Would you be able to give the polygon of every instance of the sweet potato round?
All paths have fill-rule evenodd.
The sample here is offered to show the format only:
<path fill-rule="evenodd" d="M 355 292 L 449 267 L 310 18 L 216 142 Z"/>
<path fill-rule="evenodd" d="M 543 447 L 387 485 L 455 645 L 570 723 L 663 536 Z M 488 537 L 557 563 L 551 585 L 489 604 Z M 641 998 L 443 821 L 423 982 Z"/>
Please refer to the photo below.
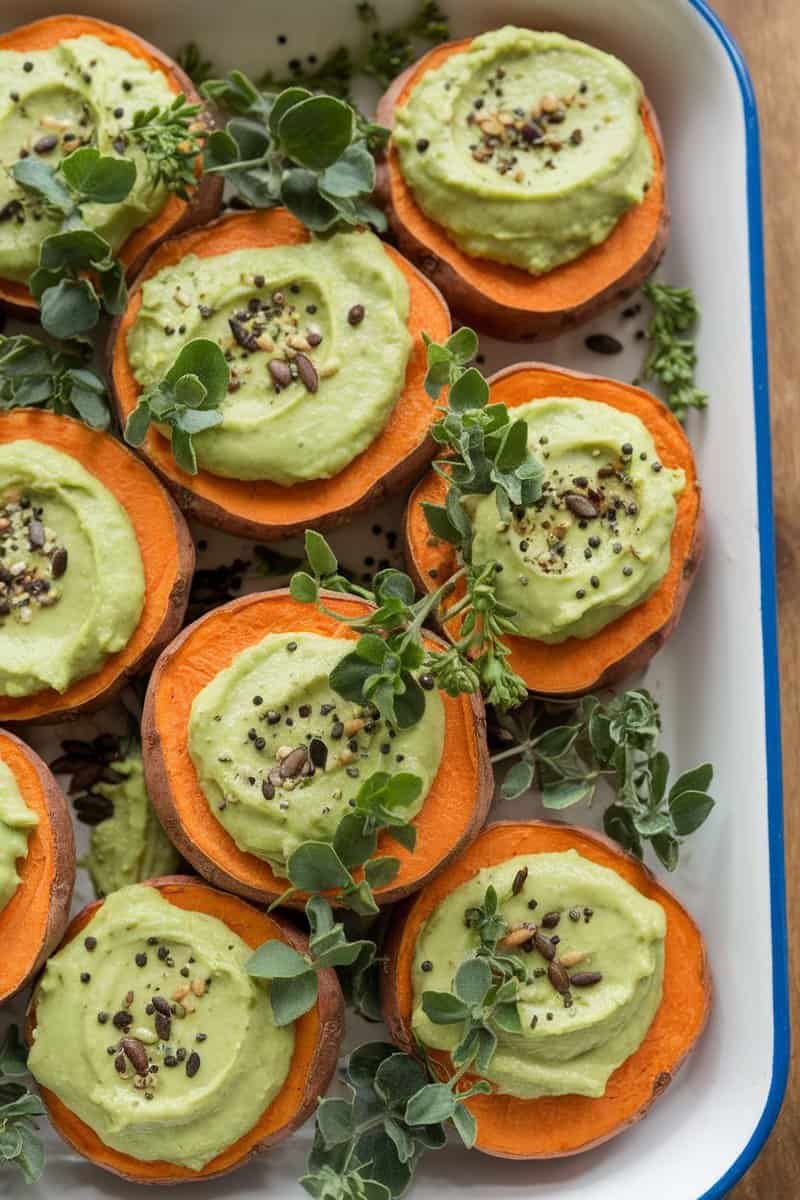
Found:
<path fill-rule="evenodd" d="M 387 938 L 381 986 L 383 1016 L 393 1041 L 406 1052 L 416 1052 L 411 1030 L 412 1000 L 411 973 L 415 944 L 422 924 L 447 895 L 481 869 L 520 855 L 573 849 L 597 864 L 613 869 L 648 898 L 658 901 L 668 914 L 663 1000 L 641 1045 L 611 1076 L 602 1099 L 570 1095 L 525 1100 L 495 1093 L 475 1096 L 466 1102 L 478 1122 L 477 1150 L 504 1158 L 531 1159 L 561 1157 L 585 1151 L 622 1132 L 646 1114 L 653 1102 L 663 1093 L 704 1030 L 711 1004 L 711 981 L 704 942 L 695 923 L 677 899 L 642 864 L 602 835 L 560 823 L 507 821 L 489 825 L 463 855 L 414 898 L 395 911 Z M 452 1068 L 447 1054 L 430 1050 L 431 1058 L 446 1075 Z"/>
<path fill-rule="evenodd" d="M 29 51 L 46 50 L 67 39 L 90 35 L 146 61 L 149 67 L 160 72 L 176 95 L 183 92 L 190 103 L 200 103 L 202 98 L 185 72 L 163 52 L 125 28 L 93 17 L 66 14 L 49 17 L 18 27 L 0 36 L 0 50 Z M 148 253 L 166 237 L 212 219 L 220 209 L 223 186 L 221 176 L 201 175 L 188 201 L 170 193 L 159 213 L 146 225 L 134 231 L 120 249 L 119 256 L 129 278 L 134 275 Z M 16 281 L 0 279 L 0 299 L 6 311 L 22 319 L 38 320 L 38 306 L 27 286 Z M 201 118 L 210 129 L 213 125 L 208 109 L 204 109 Z"/>
<path fill-rule="evenodd" d="M 318 1099 L 327 1089 L 335 1071 L 344 1024 L 344 1003 L 335 971 L 328 967 L 317 972 L 319 992 L 316 1005 L 295 1023 L 295 1046 L 288 1079 L 255 1127 L 198 1171 L 163 1161 L 143 1162 L 103 1144 L 98 1135 L 47 1089 L 40 1089 L 50 1119 L 57 1133 L 83 1157 L 114 1174 L 134 1182 L 164 1185 L 213 1178 L 227 1173 L 288 1137 L 314 1113 Z M 191 877 L 168 876 L 148 881 L 147 886 L 156 887 L 169 902 L 185 910 L 202 912 L 222 920 L 253 949 L 270 938 L 285 942 L 301 953 L 308 953 L 307 939 L 285 918 L 260 912 L 239 898 L 218 891 Z M 78 935 L 103 902 L 99 901 L 85 907 L 70 924 L 64 939 L 66 943 Z M 36 993 L 34 989 L 28 1009 L 25 1032 L 29 1045 L 36 1025 Z"/>
<path fill-rule="evenodd" d="M 182 510 L 200 522 L 246 538 L 273 540 L 294 536 L 312 526 L 318 530 L 344 524 L 354 515 L 415 480 L 432 458 L 435 448 L 429 433 L 436 409 L 425 391 L 426 354 L 421 335 L 423 330 L 438 342 L 447 338 L 451 328 L 449 311 L 437 288 L 389 245 L 383 248 L 407 279 L 411 302 L 408 326 L 414 342 L 407 368 L 404 390 L 384 427 L 372 443 L 336 476 L 285 487 L 269 481 L 243 481 L 217 476 L 201 468 L 194 477 L 183 472 L 174 461 L 169 443 L 152 428 L 139 451 L 171 490 Z M 132 287 L 127 310 L 113 323 L 109 345 L 111 384 L 121 425 L 136 405 L 140 390 L 128 360 L 126 338 L 141 305 L 141 285 L 153 275 L 191 253 L 206 258 L 240 249 L 301 243 L 309 240 L 309 231 L 284 208 L 228 215 L 207 226 L 167 241 L 149 258 Z"/>
<path fill-rule="evenodd" d="M 29 833 L 27 857 L 17 866 L 21 882 L 8 903 L 0 912 L 0 1004 L 8 1000 L 28 983 L 61 939 L 67 924 L 75 879 L 76 863 L 72 823 L 66 801 L 50 770 L 33 750 L 13 734 L 0 729 L 0 758 L 12 772 L 25 802 L 39 817 L 38 825 Z"/>
<path fill-rule="evenodd" d="M 145 702 L 142 726 L 144 764 L 148 793 L 164 827 L 176 847 L 199 873 L 216 885 L 260 902 L 270 902 L 287 891 L 288 881 L 275 875 L 267 861 L 240 850 L 212 813 L 200 787 L 188 750 L 187 726 L 195 695 L 242 650 L 268 634 L 304 631 L 331 636 L 356 638 L 351 629 L 309 605 L 294 601 L 286 588 L 243 597 L 214 610 L 184 630 L 164 652 L 153 670 Z M 377 853 L 398 856 L 401 864 L 397 878 L 374 893 L 378 905 L 388 905 L 418 889 L 475 837 L 485 821 L 493 790 L 482 701 L 476 696 L 443 697 L 446 716 L 445 745 L 441 765 L 420 813 L 416 816 L 417 845 L 411 853 L 381 834 Z M 326 603 L 347 616 L 369 611 L 367 603 L 350 595 L 326 593 Z M 308 897 L 297 892 L 288 902 L 300 908 Z"/>
<path fill-rule="evenodd" d="M 540 398 L 579 395 L 639 416 L 652 436 L 663 465 L 683 468 L 687 483 L 679 498 L 672 536 L 670 565 L 658 588 L 646 599 L 589 638 L 571 638 L 553 645 L 518 636 L 504 638 L 511 650 L 510 663 L 534 694 L 567 699 L 610 685 L 645 667 L 676 627 L 703 553 L 704 523 L 701 492 L 691 446 L 679 422 L 660 401 L 642 389 L 614 380 L 530 361 L 505 368 L 490 378 L 490 402 L 501 402 L 512 408 Z M 441 503 L 445 492 L 445 483 L 430 471 L 412 492 L 405 516 L 406 567 L 421 590 L 432 590 L 456 570 L 457 562 L 452 546 L 431 537 L 421 505 L 423 501 Z"/>
<path fill-rule="evenodd" d="M 22 408 L 0 414 L 0 441 L 2 445 L 21 439 L 35 440 L 74 457 L 113 494 L 125 510 L 133 526 L 139 544 L 145 575 L 145 595 L 142 616 L 126 647 L 107 658 L 100 670 L 74 683 L 62 694 L 48 688 L 23 698 L 0 697 L 0 721 L 12 724 L 41 724 L 70 719 L 99 708 L 121 690 L 132 676 L 147 669 L 183 623 L 195 561 L 194 545 L 185 520 L 154 474 L 129 450 L 110 434 L 90 430 L 76 419 L 43 411 Z"/>
<path fill-rule="evenodd" d="M 462 321 L 503 340 L 548 339 L 591 318 L 642 283 L 654 269 L 666 248 L 669 229 L 663 146 L 657 118 L 646 98 L 641 105 L 641 115 L 654 158 L 654 178 L 643 201 L 623 215 L 608 238 L 576 259 L 538 277 L 513 266 L 470 257 L 451 240 L 446 230 L 422 213 L 402 175 L 396 151 L 390 146 L 378 173 L 378 192 L 401 251 L 440 287 L 454 314 Z M 441 65 L 449 56 L 469 48 L 471 38 L 437 46 L 395 79 L 377 106 L 377 121 L 386 126 L 393 126 L 395 109 L 404 104 L 424 73 Z"/>

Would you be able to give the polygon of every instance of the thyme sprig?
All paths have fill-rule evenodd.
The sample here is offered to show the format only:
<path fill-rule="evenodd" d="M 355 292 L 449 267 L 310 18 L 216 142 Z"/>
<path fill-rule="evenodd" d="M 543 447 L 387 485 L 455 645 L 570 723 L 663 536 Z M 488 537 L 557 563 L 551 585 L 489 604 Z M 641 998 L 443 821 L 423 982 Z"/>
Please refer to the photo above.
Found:
<path fill-rule="evenodd" d="M 17 1027 L 13 1025 L 8 1028 L 0 1048 L 0 1169 L 12 1167 L 20 1171 L 26 1183 L 35 1183 L 41 1176 L 45 1159 L 44 1148 L 38 1133 L 35 1118 L 45 1114 L 43 1102 L 19 1079 L 27 1073 L 27 1052 L 21 1041 Z"/>
<path fill-rule="evenodd" d="M 201 105 L 188 102 L 182 92 L 169 104 L 136 111 L 124 136 L 142 150 L 146 158 L 152 187 L 162 186 L 187 201 L 197 183 L 196 166 L 204 142 L 206 130 L 200 118 Z"/>
<path fill-rule="evenodd" d="M 21 407 L 48 409 L 58 414 L 76 417 L 93 429 L 107 429 L 111 422 L 105 382 L 85 365 L 85 358 L 79 351 L 68 346 L 53 346 L 28 335 L 20 334 L 12 336 L 0 336 L 0 411 L 9 411 Z"/>
<path fill-rule="evenodd" d="M 205 57 L 203 52 L 195 41 L 191 41 L 181 46 L 174 56 L 175 60 L 194 84 L 198 87 L 215 74 L 215 68 L 213 62 Z"/>
<path fill-rule="evenodd" d="M 709 397 L 695 385 L 695 373 L 697 354 L 693 333 L 700 312 L 691 288 L 679 288 L 649 280 L 643 285 L 642 292 L 653 306 L 654 312 L 647 329 L 650 348 L 643 370 L 643 378 L 656 380 L 660 383 L 665 402 L 679 420 L 684 421 L 690 408 L 703 409 L 707 407 Z"/>
<path fill-rule="evenodd" d="M 505 798 L 515 798 L 536 784 L 540 790 L 544 807 L 558 812 L 581 802 L 591 803 L 601 780 L 609 784 L 614 792 L 613 802 L 603 811 L 605 833 L 641 860 L 647 841 L 663 866 L 672 872 L 678 864 L 681 840 L 696 831 L 705 821 L 715 805 L 708 791 L 713 778 L 713 767 L 708 762 L 685 772 L 668 788 L 669 758 L 658 746 L 661 724 L 658 704 L 645 688 L 625 692 L 605 702 L 595 696 L 585 697 L 557 724 L 542 706 L 531 702 L 517 713 L 498 714 L 501 738 L 511 744 L 493 756 L 494 763 L 517 758 L 506 775 L 500 791 Z"/>

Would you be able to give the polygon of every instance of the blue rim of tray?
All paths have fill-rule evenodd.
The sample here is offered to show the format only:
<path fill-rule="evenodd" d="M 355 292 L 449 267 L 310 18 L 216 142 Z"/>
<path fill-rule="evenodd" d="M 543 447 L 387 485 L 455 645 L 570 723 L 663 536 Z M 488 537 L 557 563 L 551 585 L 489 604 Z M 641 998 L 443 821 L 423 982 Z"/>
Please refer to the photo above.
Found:
<path fill-rule="evenodd" d="M 759 125 L 756 100 L 749 72 L 740 49 L 723 22 L 704 0 L 688 1 L 722 44 L 736 76 L 742 99 L 746 139 L 746 176 L 752 356 L 755 420 L 764 685 L 772 954 L 773 1018 L 774 1022 L 772 1078 L 765 1106 L 747 1144 L 722 1177 L 697 1200 L 713 1200 L 724 1197 L 752 1164 L 764 1146 L 780 1111 L 787 1083 L 790 1052 L 790 1025 L 788 991 L 788 960 L 785 897 L 779 671 L 777 640 L 777 612 L 766 326 Z"/>

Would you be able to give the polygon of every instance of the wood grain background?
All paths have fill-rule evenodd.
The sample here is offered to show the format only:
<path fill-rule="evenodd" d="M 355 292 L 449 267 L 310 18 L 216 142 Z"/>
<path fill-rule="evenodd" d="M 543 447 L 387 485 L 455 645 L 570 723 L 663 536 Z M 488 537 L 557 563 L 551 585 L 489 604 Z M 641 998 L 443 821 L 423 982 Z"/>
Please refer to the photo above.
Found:
<path fill-rule="evenodd" d="M 770 366 L 780 625 L 787 881 L 792 967 L 792 998 L 796 1038 L 800 1039 L 797 1022 L 800 1005 L 800 982 L 794 969 L 800 949 L 800 923 L 796 918 L 800 893 L 800 808 L 794 796 L 794 784 L 800 775 L 800 610 L 794 590 L 800 582 L 800 281 L 800 187 L 798 127 L 796 101 L 800 79 L 800 0 L 711 0 L 744 51 L 755 84 L 761 120 L 770 357 Z M 793 1071 L 782 1113 L 761 1156 L 742 1181 L 729 1194 L 731 1200 L 800 1200 L 800 1070 L 793 1054 Z"/>

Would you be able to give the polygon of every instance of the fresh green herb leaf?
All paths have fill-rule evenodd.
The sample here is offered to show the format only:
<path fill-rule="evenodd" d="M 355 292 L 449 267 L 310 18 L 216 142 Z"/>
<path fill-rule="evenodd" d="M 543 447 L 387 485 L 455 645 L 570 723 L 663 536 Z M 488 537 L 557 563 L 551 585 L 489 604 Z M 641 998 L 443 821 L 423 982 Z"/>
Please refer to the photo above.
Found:
<path fill-rule="evenodd" d="M 653 306 L 654 313 L 646 332 L 651 346 L 643 368 L 643 378 L 656 380 L 660 383 L 665 402 L 679 420 L 684 421 L 690 408 L 705 409 L 708 403 L 708 396 L 696 387 L 695 378 L 697 355 L 693 334 L 700 313 L 691 289 L 674 287 L 649 280 L 642 288 L 643 293 Z"/>
<path fill-rule="evenodd" d="M 262 93 L 242 72 L 234 72 L 225 80 L 209 80 L 204 86 L 205 94 L 237 114 L 222 131 L 213 132 L 206 144 L 204 161 L 207 172 L 224 174 L 241 199 L 258 209 L 283 204 L 309 228 L 320 233 L 341 222 L 351 225 L 370 224 L 383 231 L 386 217 L 369 202 L 375 183 L 374 156 L 381 140 L 378 127 L 364 121 L 345 100 L 329 94 L 314 93 L 293 84 L 276 93 Z"/>
<path fill-rule="evenodd" d="M 93 429 L 107 429 L 111 423 L 105 384 L 96 374 L 84 366 L 82 357 L 76 352 L 65 348 L 52 347 L 30 336 L 22 334 L 8 337 L 0 335 L 0 412 L 20 407 L 45 408 L 59 414 L 77 417 Z"/>
<path fill-rule="evenodd" d="M 40 1178 L 44 1166 L 45 1154 L 33 1118 L 45 1115 L 42 1100 L 17 1079 L 26 1074 L 27 1051 L 21 1041 L 17 1027 L 12 1025 L 7 1030 L 0 1048 L 0 1168 L 11 1166 L 18 1169 L 27 1183 L 34 1183 Z"/>
<path fill-rule="evenodd" d="M 131 124 L 123 135 L 141 149 L 146 158 L 152 187 L 162 186 L 187 201 L 197 183 L 197 163 L 203 147 L 206 131 L 201 118 L 201 105 L 189 103 L 182 92 L 169 104 L 136 111 Z"/>
<path fill-rule="evenodd" d="M 177 464 L 189 474 L 197 474 L 197 463 L 193 437 L 221 423 L 224 418 L 219 409 L 227 391 L 229 376 L 228 364 L 220 347 L 210 339 L 198 338 L 185 344 L 160 383 L 140 395 L 136 407 L 128 417 L 124 433 L 125 440 L 132 446 L 141 446 L 152 421 L 170 429 L 172 453 Z"/>
<path fill-rule="evenodd" d="M 497 715 L 504 741 L 513 743 L 493 756 L 493 762 L 516 758 L 500 789 L 508 799 L 538 785 L 545 808 L 559 811 L 584 801 L 592 803 L 601 780 L 610 786 L 615 796 L 604 814 L 605 832 L 627 850 L 641 859 L 644 842 L 649 842 L 662 864 L 672 871 L 678 863 L 680 840 L 694 832 L 706 821 L 715 803 L 708 793 L 714 769 L 707 763 L 682 774 L 668 792 L 669 759 L 658 747 L 661 725 L 658 705 L 648 690 L 636 688 L 604 702 L 594 695 L 583 698 L 557 726 L 545 709 L 530 702 L 521 712 Z"/>

